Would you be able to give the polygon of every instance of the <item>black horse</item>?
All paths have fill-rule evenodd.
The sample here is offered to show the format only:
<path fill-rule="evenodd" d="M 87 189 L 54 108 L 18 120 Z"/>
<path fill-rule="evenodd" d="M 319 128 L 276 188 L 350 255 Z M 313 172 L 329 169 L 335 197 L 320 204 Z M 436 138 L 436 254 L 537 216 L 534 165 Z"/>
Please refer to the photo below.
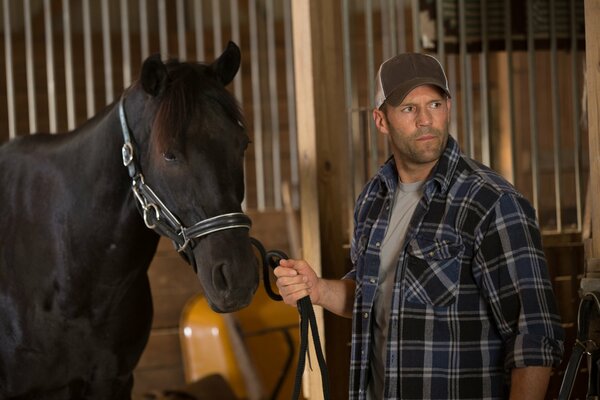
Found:
<path fill-rule="evenodd" d="M 119 101 L 111 105 L 76 130 L 59 135 L 39 134 L 21 137 L 0 147 L 0 399 L 129 399 L 133 382 L 132 372 L 146 344 L 152 321 L 152 306 L 147 270 L 155 252 L 160 234 L 168 236 L 195 269 L 211 307 L 218 312 L 232 312 L 249 304 L 258 284 L 258 271 L 249 236 L 250 219 L 240 211 L 244 194 L 243 159 L 249 140 L 238 104 L 225 87 L 234 77 L 240 66 L 240 49 L 231 42 L 222 55 L 210 65 L 170 61 L 165 64 L 155 55 L 144 62 L 139 80 L 124 92 Z"/>

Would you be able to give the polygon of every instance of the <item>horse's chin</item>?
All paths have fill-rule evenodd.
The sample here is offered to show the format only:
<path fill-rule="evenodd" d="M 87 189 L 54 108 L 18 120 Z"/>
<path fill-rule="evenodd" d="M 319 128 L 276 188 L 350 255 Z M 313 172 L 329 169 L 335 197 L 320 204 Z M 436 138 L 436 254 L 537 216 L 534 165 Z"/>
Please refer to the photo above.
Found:
<path fill-rule="evenodd" d="M 253 296 L 250 296 L 249 300 L 244 302 L 240 302 L 228 303 L 226 304 L 222 302 L 216 302 L 212 300 L 205 293 L 205 296 L 210 307 L 214 312 L 221 313 L 229 313 L 233 312 L 238 311 L 248 306 L 251 302 Z"/>

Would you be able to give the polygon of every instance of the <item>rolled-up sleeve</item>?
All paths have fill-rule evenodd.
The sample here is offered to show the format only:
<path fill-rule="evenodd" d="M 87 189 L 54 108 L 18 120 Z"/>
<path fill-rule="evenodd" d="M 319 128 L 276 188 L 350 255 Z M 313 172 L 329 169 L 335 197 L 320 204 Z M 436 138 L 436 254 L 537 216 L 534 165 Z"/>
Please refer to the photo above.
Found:
<path fill-rule="evenodd" d="M 480 242 L 475 257 L 475 265 L 481 275 L 482 290 L 492 312 L 497 328 L 505 343 L 505 367 L 509 369 L 528 366 L 557 366 L 562 361 L 564 333 L 558 312 L 534 210 L 526 199 L 514 194 L 505 194 L 500 197 L 482 225 L 479 238 Z"/>

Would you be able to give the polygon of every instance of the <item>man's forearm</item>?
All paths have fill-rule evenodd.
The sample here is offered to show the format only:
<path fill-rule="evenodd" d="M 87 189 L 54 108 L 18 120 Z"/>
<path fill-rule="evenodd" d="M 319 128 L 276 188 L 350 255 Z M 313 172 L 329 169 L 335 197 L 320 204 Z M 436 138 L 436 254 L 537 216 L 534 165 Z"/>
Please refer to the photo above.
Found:
<path fill-rule="evenodd" d="M 533 367 L 514 368 L 511 373 L 511 384 L 510 399 L 513 400 L 525 399 L 529 400 L 544 399 L 547 389 L 551 372 L 551 367 Z"/>
<path fill-rule="evenodd" d="M 320 279 L 319 282 L 320 299 L 318 304 L 332 313 L 348 318 L 352 317 L 355 289 L 355 281 L 350 279 L 334 280 Z"/>

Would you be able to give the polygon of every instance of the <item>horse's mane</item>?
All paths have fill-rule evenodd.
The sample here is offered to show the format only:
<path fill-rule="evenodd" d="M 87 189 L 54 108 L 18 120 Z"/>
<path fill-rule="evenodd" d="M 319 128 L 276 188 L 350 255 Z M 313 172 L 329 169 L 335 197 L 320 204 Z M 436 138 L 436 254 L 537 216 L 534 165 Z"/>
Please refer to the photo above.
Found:
<path fill-rule="evenodd" d="M 245 127 L 245 122 L 239 105 L 234 96 L 222 87 L 208 66 L 194 63 L 181 63 L 175 60 L 171 60 L 166 63 L 168 74 L 168 82 L 163 93 L 160 94 L 159 104 L 154 121 L 153 132 L 153 139 L 158 149 L 164 150 L 183 139 L 177 136 L 184 131 L 191 115 L 200 103 L 201 112 L 214 112 L 214 107 L 210 107 L 210 104 L 215 104 L 222 109 L 229 118 L 240 123 Z"/>

